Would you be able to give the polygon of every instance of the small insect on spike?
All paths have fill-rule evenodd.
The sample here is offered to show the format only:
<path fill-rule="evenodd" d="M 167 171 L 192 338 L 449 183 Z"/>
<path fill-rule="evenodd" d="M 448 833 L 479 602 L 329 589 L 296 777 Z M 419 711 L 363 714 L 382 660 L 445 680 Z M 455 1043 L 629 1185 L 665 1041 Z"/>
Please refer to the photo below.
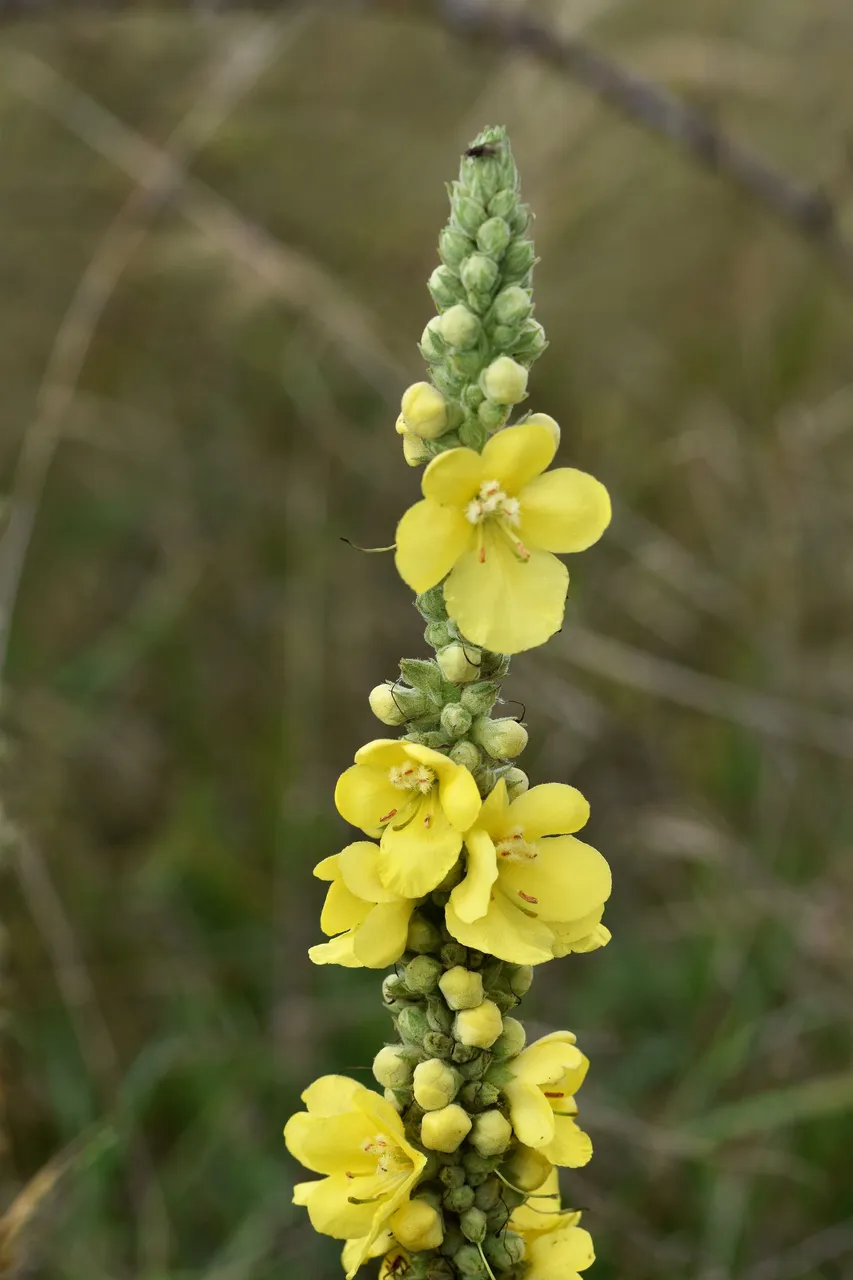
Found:
<path fill-rule="evenodd" d="M 488 144 L 480 144 L 469 147 L 465 150 L 464 155 L 470 158 L 478 158 L 493 157 L 498 154 L 498 149 L 494 145 Z"/>

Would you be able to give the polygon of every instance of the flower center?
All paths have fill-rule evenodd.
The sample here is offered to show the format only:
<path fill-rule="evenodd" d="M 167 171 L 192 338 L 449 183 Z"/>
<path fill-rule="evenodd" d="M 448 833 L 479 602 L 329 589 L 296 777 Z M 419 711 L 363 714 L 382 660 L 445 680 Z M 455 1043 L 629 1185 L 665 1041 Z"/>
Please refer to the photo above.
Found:
<path fill-rule="evenodd" d="M 410 762 L 404 764 L 392 766 L 389 771 L 389 780 L 393 786 L 403 791 L 415 791 L 423 795 L 428 794 L 436 780 L 436 775 L 432 770 L 423 765 L 416 765 Z"/>
<path fill-rule="evenodd" d="M 398 1145 L 392 1142 L 384 1134 L 378 1134 L 362 1143 L 362 1148 L 366 1154 L 377 1157 L 376 1173 L 381 1174 L 397 1173 L 411 1167 L 411 1161 Z"/>
<path fill-rule="evenodd" d="M 517 498 L 510 498 L 502 488 L 498 480 L 490 480 L 482 483 L 476 497 L 469 502 L 465 510 L 466 519 L 472 524 L 477 525 L 490 518 L 507 521 L 511 526 L 517 526 L 520 522 L 520 505 Z"/>
<path fill-rule="evenodd" d="M 523 829 L 517 828 L 516 830 L 496 843 L 496 852 L 498 857 L 508 863 L 525 864 L 535 861 L 539 855 L 536 845 L 528 843 L 524 838 Z"/>

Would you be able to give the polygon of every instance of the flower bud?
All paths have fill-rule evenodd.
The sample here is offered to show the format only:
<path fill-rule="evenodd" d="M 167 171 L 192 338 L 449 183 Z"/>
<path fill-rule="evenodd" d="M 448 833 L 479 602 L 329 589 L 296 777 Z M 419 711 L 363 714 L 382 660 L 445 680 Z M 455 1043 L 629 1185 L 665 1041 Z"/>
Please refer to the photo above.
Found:
<path fill-rule="evenodd" d="M 434 270 L 428 281 L 428 289 L 436 305 L 443 309 L 447 308 L 464 299 L 465 293 L 464 288 L 455 272 L 448 267 L 441 265 Z"/>
<path fill-rule="evenodd" d="M 417 1251 L 436 1249 L 441 1245 L 444 1235 L 442 1215 L 435 1207 L 422 1198 L 417 1197 L 404 1203 L 389 1219 L 388 1225 L 398 1243 L 408 1250 Z"/>
<path fill-rule="evenodd" d="M 518 1055 L 524 1047 L 526 1042 L 526 1033 L 523 1024 L 515 1018 L 505 1017 L 503 1021 L 503 1031 L 494 1044 L 492 1051 L 497 1059 L 509 1059 Z"/>
<path fill-rule="evenodd" d="M 471 383 L 466 386 L 462 395 L 462 402 L 465 407 L 471 410 L 476 411 L 484 400 L 484 396 L 478 384 Z"/>
<path fill-rule="evenodd" d="M 431 363 L 437 363 L 443 360 L 447 353 L 446 346 L 440 332 L 440 317 L 435 316 L 429 321 L 423 331 L 419 347 L 424 359 Z"/>
<path fill-rule="evenodd" d="M 456 1095 L 459 1084 L 459 1077 L 454 1070 L 439 1059 L 433 1058 L 417 1065 L 414 1071 L 413 1084 L 415 1101 L 426 1111 L 437 1110 L 446 1107 Z"/>
<path fill-rule="evenodd" d="M 486 1217 L 482 1210 L 472 1207 L 463 1213 L 460 1218 L 460 1228 L 467 1239 L 474 1243 L 481 1243 L 485 1238 L 487 1230 Z"/>
<path fill-rule="evenodd" d="M 458 1274 L 464 1277 L 469 1277 L 473 1280 L 485 1280 L 487 1273 L 481 1258 L 478 1245 L 470 1243 L 465 1245 L 455 1253 L 453 1261 Z"/>
<path fill-rule="evenodd" d="M 493 1267 L 500 1270 L 507 1270 L 523 1260 L 525 1256 L 525 1247 L 523 1238 L 518 1234 L 512 1231 L 506 1231 L 499 1234 L 487 1237 L 483 1247 L 486 1257 Z"/>
<path fill-rule="evenodd" d="M 446 621 L 429 623 L 424 633 L 424 637 L 427 643 L 431 645 L 436 650 L 444 647 L 452 641 L 453 637 Z"/>
<path fill-rule="evenodd" d="M 467 351 L 476 345 L 481 333 L 481 324 L 478 318 L 461 302 L 447 309 L 440 318 L 440 334 L 450 347 L 459 351 Z"/>
<path fill-rule="evenodd" d="M 474 242 L 461 230 L 455 227 L 447 226 L 442 230 L 439 240 L 439 253 L 445 265 L 454 270 L 459 268 L 463 261 L 467 259 L 474 249 Z"/>
<path fill-rule="evenodd" d="M 449 1035 L 451 1031 L 453 1019 L 452 1014 L 442 999 L 430 999 L 428 1003 L 427 1016 L 431 1030 Z"/>
<path fill-rule="evenodd" d="M 504 779 L 506 784 L 508 797 L 510 801 L 525 793 L 529 788 L 529 777 L 523 770 L 514 767 L 505 772 Z"/>
<path fill-rule="evenodd" d="M 497 404 L 489 400 L 484 400 L 479 407 L 477 415 L 480 423 L 489 431 L 494 431 L 505 425 L 510 413 L 510 406 Z"/>
<path fill-rule="evenodd" d="M 395 424 L 395 430 L 399 435 L 404 436 L 408 430 L 404 416 L 401 411 L 398 415 Z"/>
<path fill-rule="evenodd" d="M 461 738 L 470 728 L 472 723 L 472 715 L 459 703 L 450 703 L 443 708 L 440 719 L 441 725 L 451 739 Z"/>
<path fill-rule="evenodd" d="M 492 259 L 501 259 L 508 248 L 511 238 L 511 231 L 506 221 L 499 217 L 491 217 L 480 226 L 476 236 L 478 248 Z"/>
<path fill-rule="evenodd" d="M 534 973 L 533 967 L 529 965 L 519 965 L 508 968 L 510 985 L 514 994 L 520 998 L 524 996 L 529 990 L 532 984 Z"/>
<path fill-rule="evenodd" d="M 400 704 L 395 701 L 395 696 L 390 685 L 385 683 L 374 688 L 369 695 L 369 704 L 372 712 L 382 723 L 392 726 L 397 726 L 406 722 L 407 717 Z"/>
<path fill-rule="evenodd" d="M 411 431 L 407 429 L 402 438 L 402 446 L 404 459 L 408 466 L 413 467 L 421 466 L 431 460 L 432 454 L 422 438 Z"/>
<path fill-rule="evenodd" d="M 453 192 L 452 205 L 453 217 L 468 235 L 476 235 L 478 228 L 487 220 L 487 211 L 483 204 L 469 195 L 463 194 L 457 186 Z"/>
<path fill-rule="evenodd" d="M 483 1157 L 493 1157 L 501 1154 L 509 1147 L 513 1133 L 512 1125 L 500 1111 L 495 1109 L 483 1112 L 474 1118 L 471 1139 L 473 1146 Z"/>
<path fill-rule="evenodd" d="M 498 685 L 491 682 L 484 681 L 467 685 L 461 692 L 461 705 L 474 716 L 486 715 L 491 709 L 497 699 L 498 691 Z"/>
<path fill-rule="evenodd" d="M 406 965 L 404 973 L 406 985 L 414 992 L 421 994 L 426 994 L 436 989 L 439 976 L 442 972 L 442 966 L 439 960 L 431 956 L 425 955 L 418 955 Z"/>
<path fill-rule="evenodd" d="M 390 1088 L 385 1088 L 383 1091 L 383 1098 L 401 1115 L 407 1104 L 402 1100 L 400 1095 L 400 1091 Z M 408 1090 L 405 1090 L 405 1097 L 410 1097 Z"/>
<path fill-rule="evenodd" d="M 561 431 L 559 425 L 554 418 L 547 414 L 541 413 L 534 413 L 527 416 L 524 420 L 525 424 L 535 424 L 545 426 L 551 433 L 554 439 L 555 446 L 559 447 L 561 436 Z"/>
<path fill-rule="evenodd" d="M 513 344 L 513 348 L 517 356 L 529 364 L 536 360 L 544 351 L 548 345 L 543 326 L 537 321 L 529 318 L 522 326 L 520 335 Z"/>
<path fill-rule="evenodd" d="M 437 952 L 441 945 L 441 936 L 437 928 L 420 913 L 415 912 L 410 919 L 406 943 L 406 950 L 422 953 Z"/>
<path fill-rule="evenodd" d="M 522 724 L 510 717 L 494 719 L 485 716 L 477 718 L 474 722 L 471 733 L 473 740 L 495 759 L 514 757 L 523 751 L 528 741 L 528 733 Z"/>
<path fill-rule="evenodd" d="M 427 622 L 447 622 L 447 614 L 442 585 L 439 584 L 417 595 L 415 601 L 415 606 Z"/>
<path fill-rule="evenodd" d="M 448 1154 L 456 1151 L 471 1129 L 472 1121 L 465 1111 L 457 1104 L 451 1104 L 440 1109 L 427 1112 L 421 1121 L 421 1141 L 424 1147 Z"/>
<path fill-rule="evenodd" d="M 437 655 L 438 664 L 445 679 L 453 683 L 462 683 L 471 682 L 477 679 L 480 673 L 481 650 L 473 646 L 467 646 L 455 642 L 441 649 Z"/>
<path fill-rule="evenodd" d="M 483 1003 L 484 993 L 482 977 L 479 973 L 472 972 L 460 966 L 455 966 L 445 972 L 439 980 L 439 987 L 449 1007 L 455 1011 L 478 1007 Z"/>
<path fill-rule="evenodd" d="M 504 1186 L 497 1177 L 491 1177 L 475 1191 L 474 1201 L 475 1205 L 486 1213 L 502 1201 Z"/>
<path fill-rule="evenodd" d="M 430 1030 L 423 1039 L 423 1051 L 433 1057 L 448 1058 L 454 1050 L 454 1043 L 449 1036 L 438 1031 Z"/>
<path fill-rule="evenodd" d="M 453 1034 L 455 1039 L 464 1045 L 485 1048 L 491 1047 L 502 1032 L 502 1015 L 492 1000 L 485 999 L 478 1007 L 465 1009 L 458 1012 L 454 1021 Z"/>
<path fill-rule="evenodd" d="M 526 369 L 508 356 L 499 356 L 482 372 L 480 380 L 481 388 L 488 399 L 496 404 L 511 405 L 518 403 L 525 397 L 528 379 L 528 373 Z"/>
<path fill-rule="evenodd" d="M 408 1005 L 401 1010 L 397 1017 L 397 1029 L 403 1040 L 411 1044 L 422 1045 L 425 1037 L 430 1030 L 425 1011 L 416 1005 Z"/>
<path fill-rule="evenodd" d="M 478 748 L 471 742 L 464 740 L 455 743 L 449 753 L 450 758 L 457 764 L 467 769 L 473 773 L 479 768 L 482 762 L 482 755 Z"/>
<path fill-rule="evenodd" d="M 401 403 L 402 412 L 409 430 L 426 439 L 438 438 L 448 428 L 447 407 L 444 395 L 428 382 L 419 382 L 412 385 L 404 392 Z"/>
<path fill-rule="evenodd" d="M 532 309 L 532 305 L 529 292 L 518 285 L 510 285 L 502 290 L 497 296 L 493 305 L 493 316 L 498 324 L 515 327 L 528 318 Z"/>
<path fill-rule="evenodd" d="M 465 259 L 460 268 L 460 276 L 462 282 L 469 294 L 482 295 L 490 295 L 499 277 L 499 269 L 493 260 L 483 254 L 475 253 Z"/>
<path fill-rule="evenodd" d="M 451 968 L 458 965 L 464 965 L 467 960 L 468 954 L 467 950 L 462 944 L 455 942 L 449 942 L 444 945 L 441 950 L 441 959 L 446 968 Z"/>
<path fill-rule="evenodd" d="M 530 1193 L 540 1188 L 551 1172 L 553 1167 L 550 1161 L 536 1149 L 519 1144 L 513 1151 L 501 1167 L 505 1177 L 512 1183 L 523 1191 Z"/>
<path fill-rule="evenodd" d="M 505 279 L 520 280 L 524 279 L 533 267 L 535 260 L 535 251 L 532 242 L 524 238 L 518 238 L 513 240 L 507 249 L 503 261 L 503 273 Z"/>
<path fill-rule="evenodd" d="M 511 1215 L 511 1209 L 509 1204 L 501 1201 L 487 1212 L 487 1225 L 490 1233 L 495 1234 L 504 1229 Z M 507 1187 L 508 1198 L 513 1199 L 515 1194 Z M 524 1203 L 524 1196 L 518 1198 L 518 1203 Z"/>
<path fill-rule="evenodd" d="M 473 1206 L 475 1193 L 472 1187 L 463 1184 L 446 1192 L 442 1202 L 449 1211 L 461 1214 Z"/>
<path fill-rule="evenodd" d="M 509 219 L 515 211 L 518 201 L 518 194 L 513 188 L 505 188 L 497 193 L 488 204 L 488 213 L 492 216 L 504 219 Z"/>
<path fill-rule="evenodd" d="M 402 1089 L 410 1085 L 413 1077 L 413 1066 L 410 1052 L 398 1045 L 388 1045 L 379 1050 L 373 1061 L 373 1074 L 378 1083 L 388 1089 Z"/>

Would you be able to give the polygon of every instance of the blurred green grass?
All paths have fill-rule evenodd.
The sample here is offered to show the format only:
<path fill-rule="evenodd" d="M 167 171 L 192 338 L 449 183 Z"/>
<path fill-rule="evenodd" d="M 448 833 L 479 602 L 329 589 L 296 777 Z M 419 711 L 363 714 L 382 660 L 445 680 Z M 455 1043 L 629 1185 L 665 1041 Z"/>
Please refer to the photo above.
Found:
<path fill-rule="evenodd" d="M 535 780 L 570 779 L 592 799 L 592 837 L 614 866 L 610 948 L 542 971 L 524 1008 L 532 1034 L 569 1024 L 594 1061 L 580 1103 L 597 1159 L 565 1182 L 572 1201 L 586 1206 L 599 1253 L 596 1276 L 846 1280 L 853 1267 L 851 1013 L 853 662 L 851 299 L 810 251 L 729 190 L 527 60 L 482 53 L 422 25 L 340 16 L 281 25 L 268 61 L 187 165 L 196 185 L 152 213 L 97 326 L 42 500 L 14 620 L 3 705 L 5 809 L 24 837 L 5 842 L 4 1199 L 89 1126 L 109 1125 L 117 1139 L 68 1171 L 36 1220 L 25 1250 L 37 1274 L 53 1279 L 230 1280 L 340 1275 L 335 1246 L 315 1238 L 289 1200 L 292 1173 L 279 1133 L 303 1086 L 320 1072 L 365 1069 L 385 1032 L 376 975 L 311 970 L 321 893 L 310 868 L 343 839 L 330 788 L 356 747 L 375 732 L 365 694 L 422 644 L 418 620 L 388 558 L 361 556 L 339 540 L 382 545 L 417 489 L 391 429 L 401 388 L 420 373 L 415 341 L 431 311 L 425 288 L 459 151 L 485 122 L 507 123 L 536 220 L 538 313 L 553 344 L 534 374 L 531 402 L 563 423 L 562 457 L 605 479 L 617 505 L 609 537 L 575 564 L 567 627 L 549 649 L 517 659 L 506 693 L 526 705 L 532 740 L 523 762 Z M 211 70 L 236 55 L 260 18 L 142 14 L 0 27 L 0 112 L 2 468 L 6 493 L 65 308 L 132 187 L 130 141 L 110 158 L 107 122 L 87 134 L 70 84 L 155 143 L 222 92 Z M 839 3 L 587 3 L 573 15 L 602 46 L 717 112 L 726 125 L 795 173 L 834 184 L 845 224 L 853 214 L 845 168 L 853 18 Z M 64 77 L 28 95 L 26 53 Z M 226 201 L 227 227 L 202 223 L 213 191 Z M 272 236 L 266 257 L 239 239 L 255 225 Z"/>

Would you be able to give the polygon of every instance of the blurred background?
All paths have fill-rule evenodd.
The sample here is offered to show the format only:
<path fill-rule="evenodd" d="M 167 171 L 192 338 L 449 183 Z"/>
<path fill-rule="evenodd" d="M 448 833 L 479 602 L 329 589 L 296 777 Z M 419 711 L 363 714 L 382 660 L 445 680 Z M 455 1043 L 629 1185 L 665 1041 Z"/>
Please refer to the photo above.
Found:
<path fill-rule="evenodd" d="M 341 1274 L 334 1244 L 316 1237 L 289 1198 L 294 1174 L 280 1132 L 306 1083 L 323 1072 L 366 1069 L 388 1030 L 376 974 L 311 968 L 323 890 L 310 870 L 347 837 L 331 801 L 334 779 L 377 728 L 366 695 L 405 656 L 423 655 L 422 624 L 388 556 L 360 554 L 341 540 L 383 546 L 419 488 L 392 429 L 402 389 L 423 374 L 415 344 L 433 308 L 425 288 L 460 152 L 484 124 L 507 123 L 536 225 L 538 308 L 552 345 L 533 373 L 530 405 L 562 422 L 561 461 L 593 471 L 614 494 L 614 525 L 599 546 L 575 560 L 567 627 L 545 650 L 516 659 L 504 692 L 525 707 L 532 742 L 521 762 L 535 781 L 570 780 L 592 800 L 591 838 L 613 863 L 612 946 L 542 970 L 523 1009 L 532 1036 L 570 1025 L 594 1064 L 579 1101 L 597 1158 L 564 1184 L 597 1240 L 596 1279 L 785 1280 L 853 1277 L 853 930 L 853 504 L 853 289 L 763 209 L 598 103 L 567 78 L 509 50 L 473 46 L 431 22 L 389 14 L 154 12 L 139 4 L 120 16 L 4 13 L 0 25 L 0 469 L 5 530 L 0 602 L 11 623 L 3 686 L 2 1198 L 0 1266 L 47 1280 L 331 1280 Z M 539 11 L 703 108 L 785 171 L 825 185 L 853 232 L 851 146 L 853 11 L 845 0 L 556 0 Z"/>

